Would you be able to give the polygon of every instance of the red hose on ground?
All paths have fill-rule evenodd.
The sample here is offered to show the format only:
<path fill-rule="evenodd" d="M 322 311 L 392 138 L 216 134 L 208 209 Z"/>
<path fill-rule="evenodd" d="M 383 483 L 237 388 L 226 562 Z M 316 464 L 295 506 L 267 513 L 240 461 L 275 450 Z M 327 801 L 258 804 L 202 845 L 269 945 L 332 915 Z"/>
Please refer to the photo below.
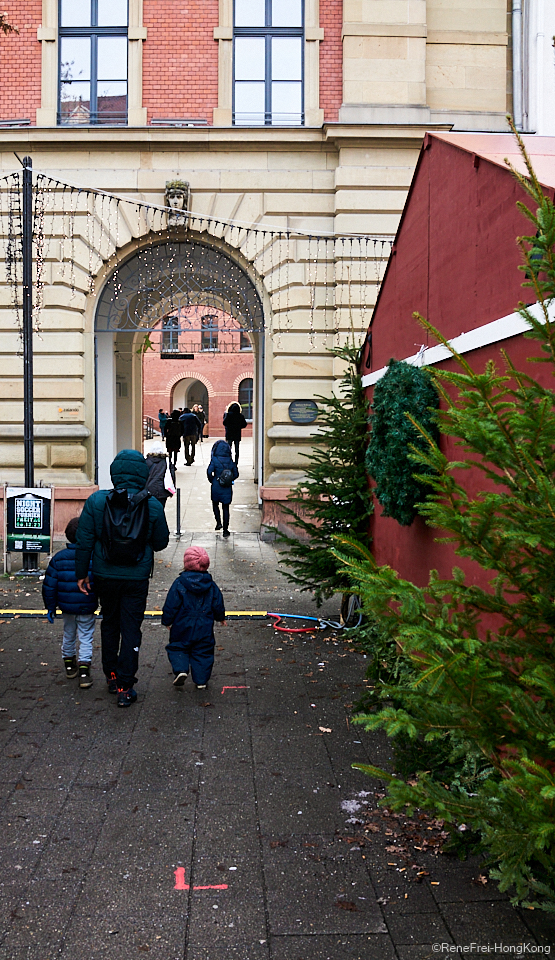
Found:
<path fill-rule="evenodd" d="M 283 626 L 281 627 L 277 625 L 284 619 L 280 615 L 276 614 L 268 613 L 268 617 L 270 617 L 276 621 L 273 625 L 275 630 L 281 632 L 297 633 L 314 632 L 315 629 L 317 629 L 317 625 L 309 627 L 301 628 L 291 628 Z"/>

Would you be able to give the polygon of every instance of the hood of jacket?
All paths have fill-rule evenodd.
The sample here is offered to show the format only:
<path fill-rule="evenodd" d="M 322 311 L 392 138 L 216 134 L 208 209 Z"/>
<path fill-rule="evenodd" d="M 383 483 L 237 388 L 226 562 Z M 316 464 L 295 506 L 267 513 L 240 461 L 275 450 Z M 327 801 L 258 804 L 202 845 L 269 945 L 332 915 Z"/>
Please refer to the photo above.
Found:
<path fill-rule="evenodd" d="M 211 451 L 211 456 L 221 458 L 231 458 L 231 450 L 229 445 L 226 441 L 222 440 L 217 440 L 214 444 Z"/>
<path fill-rule="evenodd" d="M 142 454 L 135 450 L 129 449 L 120 451 L 110 466 L 111 479 L 115 489 L 120 489 L 122 488 L 136 492 L 144 489 L 149 475 L 149 466 Z"/>
<path fill-rule="evenodd" d="M 166 459 L 166 455 L 161 453 L 156 454 L 154 453 L 149 453 L 146 457 L 147 462 L 148 461 L 157 461 L 155 462 L 161 461 Z"/>
<path fill-rule="evenodd" d="M 192 571 L 183 571 L 179 578 L 187 591 L 197 595 L 201 595 L 207 592 L 210 588 L 212 584 L 212 577 L 208 572 Z"/>

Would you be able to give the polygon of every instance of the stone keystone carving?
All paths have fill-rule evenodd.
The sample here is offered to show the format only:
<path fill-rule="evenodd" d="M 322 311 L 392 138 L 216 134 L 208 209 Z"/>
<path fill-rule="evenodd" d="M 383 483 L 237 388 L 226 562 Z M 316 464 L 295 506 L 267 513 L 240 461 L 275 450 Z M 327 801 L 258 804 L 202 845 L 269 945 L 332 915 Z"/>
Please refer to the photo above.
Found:
<path fill-rule="evenodd" d="M 180 212 L 189 210 L 190 192 L 190 183 L 179 179 L 175 179 L 166 182 L 165 199 L 165 205 L 170 209 L 168 213 L 168 226 L 188 227 L 188 218 L 182 216 Z"/>

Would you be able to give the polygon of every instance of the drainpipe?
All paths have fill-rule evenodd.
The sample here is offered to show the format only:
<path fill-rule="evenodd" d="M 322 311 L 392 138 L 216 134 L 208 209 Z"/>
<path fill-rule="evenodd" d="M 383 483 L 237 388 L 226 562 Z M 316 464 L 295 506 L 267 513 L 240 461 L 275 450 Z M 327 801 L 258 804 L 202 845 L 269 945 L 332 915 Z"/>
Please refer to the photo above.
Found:
<path fill-rule="evenodd" d="M 515 125 L 518 130 L 522 130 L 523 122 L 523 94 L 522 39 L 522 0 L 512 0 L 512 69 L 513 103 L 513 114 Z"/>

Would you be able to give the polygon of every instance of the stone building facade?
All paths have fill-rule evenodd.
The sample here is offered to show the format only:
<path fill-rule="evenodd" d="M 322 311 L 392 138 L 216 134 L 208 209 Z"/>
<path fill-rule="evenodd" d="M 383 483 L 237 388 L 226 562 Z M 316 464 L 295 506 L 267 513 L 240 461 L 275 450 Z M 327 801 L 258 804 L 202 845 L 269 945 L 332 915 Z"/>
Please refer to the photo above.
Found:
<path fill-rule="evenodd" d="M 107 463 L 120 446 L 140 446 L 143 408 L 143 359 L 140 347 L 147 325 L 108 330 L 101 319 L 110 312 L 110 291 L 124 267 L 128 283 L 141 275 L 141 258 L 156 245 L 159 256 L 175 242 L 202 281 L 188 303 L 202 304 L 209 285 L 212 308 L 231 309 L 241 325 L 241 307 L 229 305 L 237 270 L 259 320 L 252 330 L 256 469 L 263 519 L 280 517 L 278 506 L 299 476 L 318 425 L 291 422 L 290 401 L 331 394 L 342 370 L 328 348 L 364 334 L 426 129 L 504 131 L 513 96 L 512 5 L 505 0 L 259 0 L 53 0 L 6 0 L 4 8 L 20 33 L 0 37 L 0 175 L 5 176 L 19 164 L 13 153 L 32 156 L 34 170 L 53 179 L 43 181 L 46 209 L 40 267 L 43 302 L 34 339 L 36 478 L 55 485 L 60 529 L 64 501 L 72 511 L 97 484 L 107 483 Z M 0 271 L 0 467 L 3 481 L 22 481 L 22 364 L 12 289 L 5 264 Z M 197 217 L 172 233 L 164 217 L 166 183 L 179 178 L 191 184 L 190 209 Z M 3 185 L 2 233 L 10 239 L 9 179 Z M 174 305 L 160 293 L 159 313 L 149 313 L 152 330 Z M 97 191 L 94 201 L 71 187 Z M 114 208 L 104 194 L 127 199 Z"/>

